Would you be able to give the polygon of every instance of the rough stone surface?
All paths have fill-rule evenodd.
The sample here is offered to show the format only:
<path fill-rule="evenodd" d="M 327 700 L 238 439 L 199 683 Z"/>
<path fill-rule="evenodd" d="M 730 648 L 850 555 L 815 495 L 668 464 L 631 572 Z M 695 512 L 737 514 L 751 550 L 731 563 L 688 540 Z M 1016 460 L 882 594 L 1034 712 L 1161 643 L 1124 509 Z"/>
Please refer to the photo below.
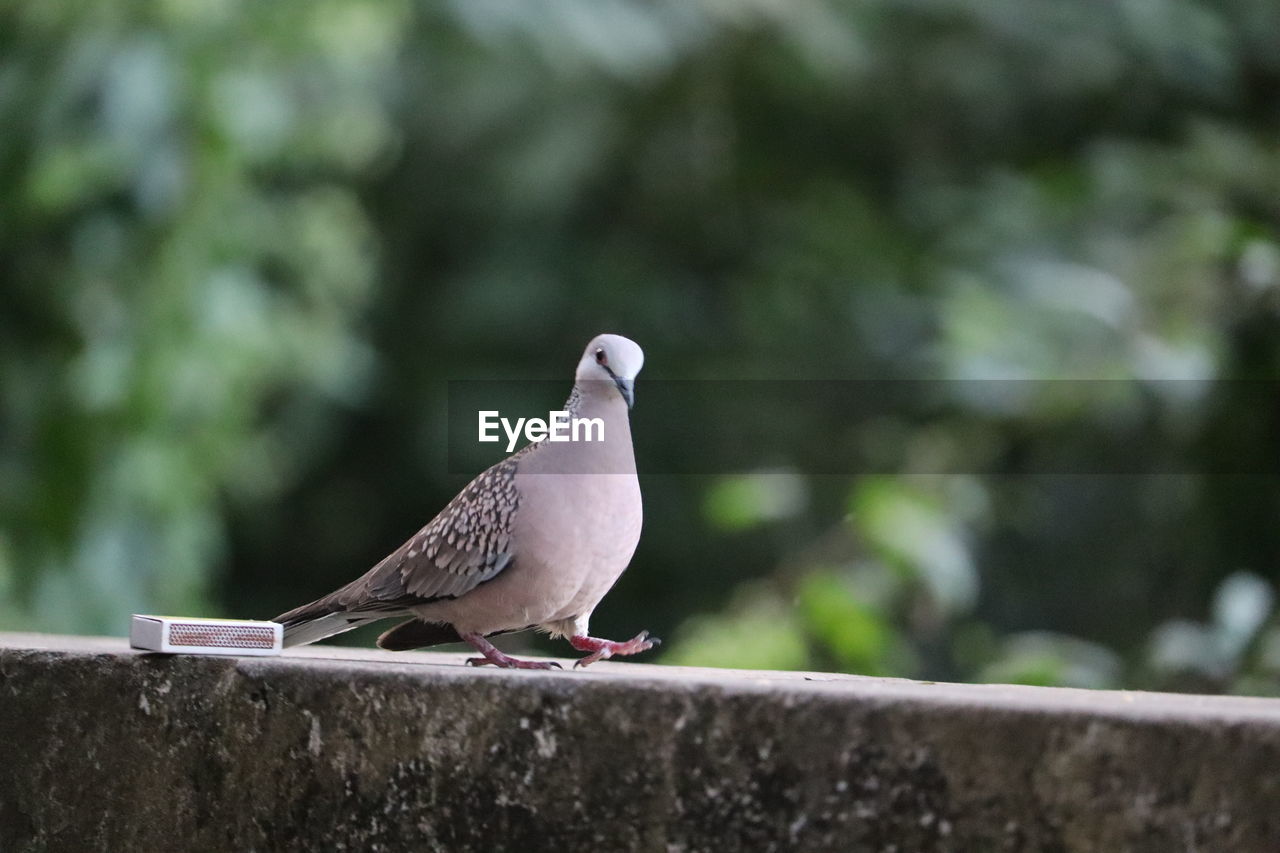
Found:
<path fill-rule="evenodd" d="M 0 851 L 350 850 L 949 851 L 1268 851 L 1280 850 L 1280 700 L 936 684 L 833 675 L 695 670 L 626 663 L 602 664 L 587 671 L 517 672 L 465 668 L 458 655 L 311 648 L 274 658 L 171 657 L 131 653 L 123 640 L 0 634 Z"/>

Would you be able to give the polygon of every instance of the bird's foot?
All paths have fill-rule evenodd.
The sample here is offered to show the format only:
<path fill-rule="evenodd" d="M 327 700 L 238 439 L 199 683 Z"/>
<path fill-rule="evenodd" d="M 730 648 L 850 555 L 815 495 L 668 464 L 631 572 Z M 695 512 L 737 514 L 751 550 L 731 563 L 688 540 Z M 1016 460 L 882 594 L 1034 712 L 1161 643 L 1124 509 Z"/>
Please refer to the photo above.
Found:
<path fill-rule="evenodd" d="M 529 661 L 513 658 L 505 654 L 492 645 L 482 634 L 463 634 L 461 638 L 478 651 L 483 657 L 470 658 L 465 661 L 468 666 L 477 666 L 492 665 L 502 668 L 531 669 L 538 670 L 561 669 L 560 664 L 552 661 Z"/>
<path fill-rule="evenodd" d="M 644 631 L 626 642 L 611 641 L 587 636 L 574 636 L 569 638 L 571 645 L 577 650 L 591 653 L 575 662 L 574 667 L 585 667 L 600 660 L 609 658 L 616 655 L 626 656 L 646 651 L 660 644 L 661 640 L 649 637 L 649 631 Z"/>

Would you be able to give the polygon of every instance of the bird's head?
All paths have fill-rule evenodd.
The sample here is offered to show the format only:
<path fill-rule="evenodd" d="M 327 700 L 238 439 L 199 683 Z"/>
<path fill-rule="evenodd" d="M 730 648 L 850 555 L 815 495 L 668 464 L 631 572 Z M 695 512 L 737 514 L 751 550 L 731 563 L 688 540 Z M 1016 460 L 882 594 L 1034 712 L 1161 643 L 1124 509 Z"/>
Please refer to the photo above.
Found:
<path fill-rule="evenodd" d="M 634 404 L 634 382 L 644 363 L 644 353 L 636 343 L 622 336 L 611 334 L 601 334 L 592 339 L 586 348 L 576 370 L 576 380 L 582 388 L 600 387 L 607 389 L 615 388 L 629 408 Z"/>

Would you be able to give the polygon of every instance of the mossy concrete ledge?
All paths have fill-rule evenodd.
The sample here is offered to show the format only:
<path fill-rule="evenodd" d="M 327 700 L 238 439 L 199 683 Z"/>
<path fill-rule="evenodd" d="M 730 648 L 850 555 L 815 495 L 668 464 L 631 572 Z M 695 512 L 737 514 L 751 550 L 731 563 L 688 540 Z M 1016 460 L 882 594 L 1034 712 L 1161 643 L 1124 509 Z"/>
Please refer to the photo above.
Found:
<path fill-rule="evenodd" d="M 1275 851 L 1280 849 L 1280 704 L 1278 700 L 938 684 L 834 675 L 700 670 L 617 662 L 581 671 L 515 672 L 465 668 L 461 656 L 312 648 L 273 658 L 170 657 L 133 653 L 119 640 L 0 633 L 0 851 L 428 850 L 687 851 L 777 850 L 890 851 Z"/>

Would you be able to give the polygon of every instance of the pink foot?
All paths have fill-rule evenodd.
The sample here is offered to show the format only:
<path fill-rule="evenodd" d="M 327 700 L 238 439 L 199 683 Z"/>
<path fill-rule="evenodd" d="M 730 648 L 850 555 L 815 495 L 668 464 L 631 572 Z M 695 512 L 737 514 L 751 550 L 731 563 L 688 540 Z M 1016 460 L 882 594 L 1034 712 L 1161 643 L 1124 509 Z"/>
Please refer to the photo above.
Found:
<path fill-rule="evenodd" d="M 483 636 L 479 634 L 462 634 L 462 639 L 478 651 L 483 657 L 471 658 L 467 659 L 466 665 L 473 666 L 493 665 L 502 668 L 533 669 L 538 670 L 561 669 L 561 665 L 555 662 L 521 660 L 508 656 L 496 648 Z"/>
<path fill-rule="evenodd" d="M 660 644 L 661 640 L 655 638 L 649 639 L 649 631 L 643 631 L 635 637 L 623 643 L 586 636 L 574 636 L 569 639 L 572 646 L 579 651 L 592 652 L 574 663 L 574 668 L 585 667 L 600 660 L 609 658 L 615 655 L 631 655 L 646 651 Z"/>

